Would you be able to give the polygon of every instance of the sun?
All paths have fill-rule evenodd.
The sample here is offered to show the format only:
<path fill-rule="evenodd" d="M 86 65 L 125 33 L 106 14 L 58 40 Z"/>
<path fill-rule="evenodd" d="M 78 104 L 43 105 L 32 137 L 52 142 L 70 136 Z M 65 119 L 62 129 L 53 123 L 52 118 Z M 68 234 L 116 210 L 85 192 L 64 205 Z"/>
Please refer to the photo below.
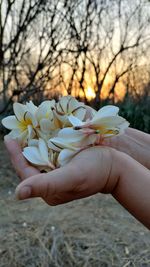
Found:
<path fill-rule="evenodd" d="M 86 88 L 85 91 L 86 98 L 89 100 L 91 100 L 95 98 L 95 93 L 93 88 L 89 86 L 89 87 Z"/>

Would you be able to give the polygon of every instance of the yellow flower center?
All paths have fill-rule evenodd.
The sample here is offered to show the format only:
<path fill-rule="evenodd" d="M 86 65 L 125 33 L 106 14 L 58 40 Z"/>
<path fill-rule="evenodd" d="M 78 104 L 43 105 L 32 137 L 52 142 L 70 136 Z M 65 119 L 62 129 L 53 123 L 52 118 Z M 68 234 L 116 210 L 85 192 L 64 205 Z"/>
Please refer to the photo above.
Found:
<path fill-rule="evenodd" d="M 94 130 L 95 128 L 97 135 L 98 133 L 103 134 L 110 134 L 115 135 L 119 134 L 119 130 L 115 129 L 109 129 L 105 128 L 105 126 L 100 125 L 102 126 L 94 125 L 92 127 Z"/>
<path fill-rule="evenodd" d="M 24 119 L 20 121 L 19 127 L 22 132 L 26 130 L 28 126 L 28 125 L 32 125 L 32 123 L 31 119 L 27 118 L 27 119 L 24 120 Z"/>

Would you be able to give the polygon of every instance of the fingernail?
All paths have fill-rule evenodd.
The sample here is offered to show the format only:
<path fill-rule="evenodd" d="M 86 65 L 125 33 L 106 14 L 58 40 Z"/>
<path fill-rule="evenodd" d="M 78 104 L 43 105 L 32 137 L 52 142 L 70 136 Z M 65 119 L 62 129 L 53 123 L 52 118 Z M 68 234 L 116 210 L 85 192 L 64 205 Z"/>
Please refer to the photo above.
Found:
<path fill-rule="evenodd" d="M 30 198 L 31 194 L 31 187 L 29 186 L 23 186 L 22 188 L 18 189 L 16 189 L 16 197 L 18 200 L 22 200 L 25 199 Z"/>

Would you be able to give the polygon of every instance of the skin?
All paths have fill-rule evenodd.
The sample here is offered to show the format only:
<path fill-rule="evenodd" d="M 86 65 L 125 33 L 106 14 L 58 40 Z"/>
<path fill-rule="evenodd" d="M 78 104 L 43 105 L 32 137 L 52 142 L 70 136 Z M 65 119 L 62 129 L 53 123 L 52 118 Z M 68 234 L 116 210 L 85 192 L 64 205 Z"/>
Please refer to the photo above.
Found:
<path fill-rule="evenodd" d="M 83 151 L 78 154 L 65 166 L 47 173 L 41 173 L 35 168 L 30 165 L 24 158 L 20 148 L 16 141 L 6 138 L 5 139 L 5 144 L 9 153 L 13 165 L 17 173 L 21 180 L 21 182 L 16 189 L 16 195 L 19 200 L 35 197 L 41 197 L 44 201 L 50 205 L 56 205 L 65 203 L 73 200 L 83 198 L 98 193 L 109 193 L 135 217 L 149 229 L 150 229 L 150 172 L 150 165 L 150 136 L 134 129 L 129 128 L 123 135 L 106 140 L 104 144 L 101 146 L 92 147 Z"/>

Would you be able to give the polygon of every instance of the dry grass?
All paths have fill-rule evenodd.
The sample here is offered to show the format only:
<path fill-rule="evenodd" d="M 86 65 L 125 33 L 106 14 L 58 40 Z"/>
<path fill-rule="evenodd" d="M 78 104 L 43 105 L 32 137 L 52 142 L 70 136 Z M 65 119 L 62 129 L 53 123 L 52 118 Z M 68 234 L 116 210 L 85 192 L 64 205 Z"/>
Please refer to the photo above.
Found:
<path fill-rule="evenodd" d="M 0 267 L 87 267 L 98 267 L 117 266 L 121 267 L 134 266 L 138 267 L 150 266 L 150 235 L 148 230 L 139 223 L 110 196 L 100 195 L 56 207 L 48 207 L 41 199 L 30 200 L 19 202 L 14 199 L 14 191 L 18 180 L 11 167 L 7 154 L 1 140 L 0 145 L 0 162 L 1 166 L 0 171 Z"/>

